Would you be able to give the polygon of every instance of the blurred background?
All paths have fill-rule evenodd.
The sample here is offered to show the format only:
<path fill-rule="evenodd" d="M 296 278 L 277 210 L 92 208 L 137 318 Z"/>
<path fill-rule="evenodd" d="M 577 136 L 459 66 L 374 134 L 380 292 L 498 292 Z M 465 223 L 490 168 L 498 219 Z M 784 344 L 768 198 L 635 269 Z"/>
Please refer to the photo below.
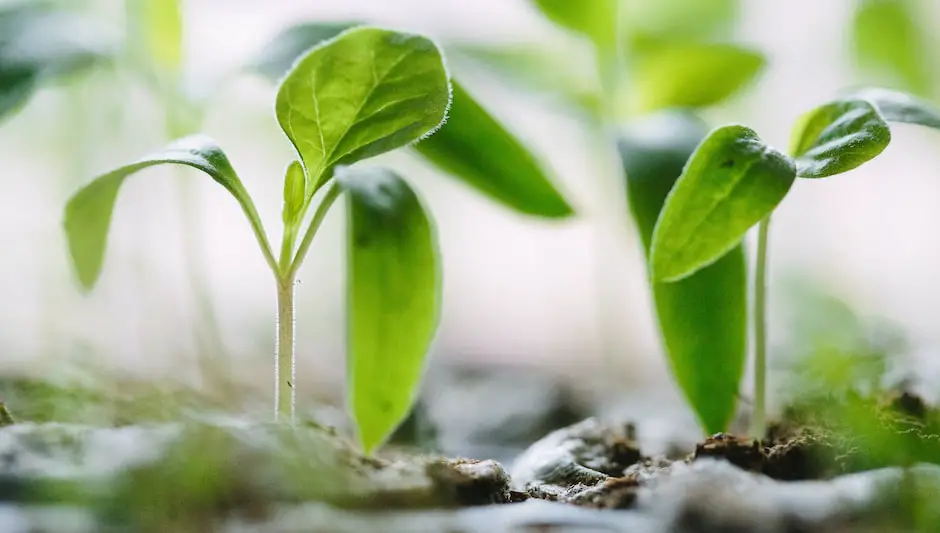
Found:
<path fill-rule="evenodd" d="M 465 50 L 538 49 L 549 52 L 549 74 L 592 85 L 588 44 L 550 22 L 528 0 L 321 0 L 314 2 L 263 2 L 255 0 L 185 0 L 184 87 L 203 109 L 201 131 L 219 140 L 254 198 L 272 240 L 280 234 L 281 183 L 293 150 L 273 117 L 274 84 L 244 69 L 275 35 L 296 22 L 361 21 L 424 33 L 442 41 L 451 68 L 486 106 L 537 155 L 578 213 L 572 220 L 544 221 L 505 210 L 405 151 L 377 160 L 396 169 L 418 187 L 436 218 L 444 257 L 444 312 L 433 356 L 434 364 L 501 365 L 544 370 L 596 389 L 653 395 L 684 410 L 663 358 L 651 308 L 641 244 L 627 213 L 619 157 L 573 110 L 548 94 L 525 89 Z M 92 294 L 80 294 L 70 269 L 61 224 L 63 204 L 76 189 L 97 174 L 141 156 L 167 142 L 166 106 L 134 71 L 135 54 L 130 46 L 112 63 L 47 84 L 0 127 L 0 370 L 7 373 L 83 375 L 93 369 L 197 385 L 202 381 L 198 354 L 216 353 L 231 364 L 237 380 L 266 394 L 272 382 L 275 294 L 273 281 L 238 205 L 214 183 L 189 170 L 150 170 L 127 182 L 117 203 L 103 276 Z M 800 180 L 775 215 L 771 230 L 770 310 L 772 358 L 793 352 L 800 324 L 819 327 L 806 305 L 821 293 L 838 299 L 860 316 L 887 320 L 904 335 L 921 377 L 940 376 L 940 282 L 932 276 L 940 270 L 940 149 L 938 133 L 899 125 L 885 154 L 863 168 L 827 181 Z M 930 0 L 901 1 L 911 18 L 879 26 L 865 38 L 874 55 L 916 51 L 912 60 L 887 57 L 888 68 L 870 68 L 859 55 L 857 13 L 864 2 L 853 0 L 742 0 L 727 13 L 728 39 L 764 53 L 768 64 L 754 82 L 704 114 L 712 125 L 738 121 L 754 127 L 767 142 L 785 149 L 794 119 L 850 86 L 872 82 L 913 91 L 937 101 L 939 4 Z M 338 398 L 342 393 L 344 364 L 343 213 L 332 211 L 299 276 L 297 322 L 298 379 L 301 394 Z M 133 0 L 62 0 L 60 7 L 84 14 L 99 25 L 90 36 L 105 43 L 134 43 Z M 643 9 L 669 9 L 668 18 L 692 14 L 685 2 L 633 1 Z"/>

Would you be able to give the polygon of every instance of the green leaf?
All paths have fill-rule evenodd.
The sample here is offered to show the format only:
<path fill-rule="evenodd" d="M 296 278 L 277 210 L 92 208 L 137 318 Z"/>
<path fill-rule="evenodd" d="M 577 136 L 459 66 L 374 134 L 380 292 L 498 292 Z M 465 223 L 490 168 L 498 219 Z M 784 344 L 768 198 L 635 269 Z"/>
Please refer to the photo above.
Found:
<path fill-rule="evenodd" d="M 10 116 L 27 102 L 35 90 L 45 84 L 52 83 L 64 77 L 86 71 L 109 58 L 112 52 L 112 42 L 102 37 L 103 31 L 90 20 L 73 13 L 52 10 L 47 6 L 23 3 L 0 7 L 0 120 Z"/>
<path fill-rule="evenodd" d="M 933 92 L 934 82 L 931 65 L 936 61 L 922 23 L 916 0 L 857 0 L 852 32 L 854 53 L 857 64 L 863 71 L 886 81 L 894 83 L 899 82 L 904 89 L 922 96 L 928 96 Z"/>
<path fill-rule="evenodd" d="M 406 417 L 414 402 L 423 372 L 425 359 L 437 328 L 440 309 L 441 268 L 435 229 L 420 200 L 406 182 L 391 172 L 382 168 L 350 169 L 343 167 L 337 171 L 339 182 L 347 194 L 348 240 L 348 370 L 350 404 L 364 451 L 369 453 L 382 443 Z"/>
<path fill-rule="evenodd" d="M 561 26 L 589 38 L 600 48 L 604 50 L 611 50 L 616 47 L 617 39 L 617 28 L 619 17 L 619 0 L 581 0 L 576 2 L 569 0 L 534 0 L 534 3 L 548 19 Z"/>
<path fill-rule="evenodd" d="M 666 201 L 653 233 L 650 260 L 652 281 L 665 282 L 678 281 L 717 261 L 740 242 L 748 230 L 771 212 L 783 199 L 796 179 L 795 163 L 783 154 L 767 145 L 748 127 L 730 124 L 714 130 L 696 149 Z"/>
<path fill-rule="evenodd" d="M 274 37 L 248 65 L 249 69 L 271 80 L 279 80 L 288 72 L 297 59 L 314 47 L 326 41 L 359 24 L 352 22 L 306 22 L 289 27 Z"/>
<path fill-rule="evenodd" d="M 302 165 L 297 161 L 293 161 L 288 167 L 285 178 L 283 196 L 283 203 L 282 218 L 285 226 L 290 226 L 298 222 L 298 218 L 302 212 L 305 201 L 305 197 L 306 179 Z"/>
<path fill-rule="evenodd" d="M 710 41 L 729 37 L 733 29 L 739 10 L 738 0 L 622 0 L 624 15 L 624 33 L 631 41 L 630 51 L 638 51 L 637 45 L 650 41 Z"/>
<path fill-rule="evenodd" d="M 276 105 L 278 121 L 300 155 L 311 184 L 307 191 L 308 197 L 327 181 L 335 165 L 346 165 L 404 146 L 432 133 L 445 119 L 450 100 L 450 84 L 441 53 L 434 42 L 421 36 L 374 28 L 360 27 L 345 32 L 313 49 L 298 61 L 281 84 Z"/>
<path fill-rule="evenodd" d="M 447 124 L 433 136 L 417 144 L 414 149 L 434 164 L 499 202 L 520 212 L 543 217 L 558 218 L 571 216 L 574 212 L 542 169 L 535 157 L 460 86 L 453 82 L 453 101 Z"/>
<path fill-rule="evenodd" d="M 866 100 L 876 107 L 885 120 L 892 122 L 905 123 L 919 125 L 936 129 L 940 129 L 940 109 L 926 100 L 902 92 L 880 88 L 870 87 L 853 91 L 846 97 Z"/>
<path fill-rule="evenodd" d="M 183 60 L 183 18 L 181 0 L 135 0 L 140 12 L 141 23 L 137 29 L 143 33 L 139 37 L 143 42 L 152 65 L 159 72 L 176 75 L 180 72 Z"/>
<path fill-rule="evenodd" d="M 793 131 L 793 142 L 791 152 L 796 158 L 798 176 L 805 178 L 820 178 L 834 175 L 856 168 L 880 154 L 889 144 L 891 137 L 890 128 L 873 105 L 865 100 L 852 99 L 836 101 L 822 106 L 804 115 L 796 124 Z"/>
<path fill-rule="evenodd" d="M 632 113 L 643 113 L 661 109 L 679 107 L 704 107 L 716 104 L 734 94 L 753 81 L 765 65 L 764 57 L 759 52 L 728 44 L 670 44 L 650 51 L 639 58 L 631 87 L 632 100 L 629 106 Z"/>
<path fill-rule="evenodd" d="M 727 430 L 735 412 L 738 389 L 745 368 L 747 327 L 747 277 L 745 255 L 742 246 L 737 246 L 717 262 L 682 280 L 672 283 L 653 283 L 652 288 L 660 330 L 671 370 L 679 386 L 707 432 L 711 434 Z M 619 147 L 626 175 L 629 205 L 639 233 L 648 254 L 656 221 L 668 194 L 681 174 L 685 164 L 708 130 L 704 122 L 690 112 L 665 111 L 636 121 L 620 136 Z"/>
<path fill-rule="evenodd" d="M 105 254 L 108 233 L 118 192 L 127 177 L 137 172 L 153 166 L 165 164 L 177 164 L 193 167 L 207 174 L 231 193 L 244 208 L 252 202 L 226 156 L 213 140 L 203 136 L 192 136 L 172 143 L 159 152 L 147 156 L 130 165 L 121 167 L 97 178 L 74 194 L 65 207 L 64 227 L 73 264 L 82 287 L 87 290 L 92 289 L 99 278 Z"/>

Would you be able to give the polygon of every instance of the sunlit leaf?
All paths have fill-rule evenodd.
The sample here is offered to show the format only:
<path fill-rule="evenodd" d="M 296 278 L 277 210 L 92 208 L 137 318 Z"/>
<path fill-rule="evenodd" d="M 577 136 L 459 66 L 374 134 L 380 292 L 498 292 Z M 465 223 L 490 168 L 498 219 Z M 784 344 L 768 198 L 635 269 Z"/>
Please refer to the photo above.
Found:
<path fill-rule="evenodd" d="M 610 50 L 616 48 L 617 38 L 617 27 L 619 16 L 619 0 L 532 0 L 548 19 L 563 27 L 589 38 L 601 49 Z"/>
<path fill-rule="evenodd" d="M 645 54 L 638 59 L 629 89 L 631 96 L 630 112 L 641 113 L 667 108 L 682 107 L 703 107 L 715 104 L 729 97 L 754 80 L 765 64 L 763 56 L 758 52 L 730 44 L 691 44 L 667 45 Z"/>
<path fill-rule="evenodd" d="M 917 0 L 857 0 L 852 33 L 855 57 L 858 64 L 865 72 L 892 83 L 900 83 L 904 89 L 923 96 L 931 95 L 934 85 L 932 66 L 936 62 L 935 55 L 923 27 L 923 14 L 919 13 Z"/>
<path fill-rule="evenodd" d="M 887 122 L 907 123 L 924 126 L 940 130 L 940 109 L 926 100 L 898 91 L 880 88 L 871 87 L 853 91 L 846 97 L 866 100 L 875 106 Z"/>
<path fill-rule="evenodd" d="M 284 184 L 282 218 L 285 226 L 289 226 L 297 222 L 297 220 L 302 211 L 305 200 L 306 179 L 302 165 L 297 161 L 293 161 L 288 167 L 286 172 Z"/>
<path fill-rule="evenodd" d="M 88 19 L 74 13 L 51 10 L 47 5 L 23 3 L 0 7 L 0 120 L 12 114 L 25 104 L 36 89 L 44 84 L 55 82 L 61 78 L 84 71 L 107 59 L 112 53 L 112 42 L 103 36 L 103 30 Z"/>
<path fill-rule="evenodd" d="M 290 27 L 275 36 L 249 65 L 250 69 L 272 80 L 278 80 L 288 72 L 296 60 L 309 50 L 326 41 L 359 24 L 352 22 L 305 22 Z"/>
<path fill-rule="evenodd" d="M 147 156 L 132 164 L 118 168 L 95 179 L 72 196 L 65 208 L 64 227 L 73 264 L 81 285 L 87 290 L 92 289 L 100 276 L 106 249 L 107 238 L 118 192 L 126 177 L 153 166 L 167 164 L 185 165 L 202 171 L 230 192 L 244 208 L 252 202 L 226 156 L 213 140 L 203 136 L 193 136 L 176 141 L 159 152 Z"/>
<path fill-rule="evenodd" d="M 791 159 L 764 143 L 752 129 L 738 125 L 729 125 L 714 130 L 696 149 L 666 201 L 653 233 L 650 262 L 652 280 L 662 282 L 677 281 L 718 260 L 740 242 L 748 230 L 771 212 L 784 198 L 796 177 L 795 164 Z"/>
<path fill-rule="evenodd" d="M 415 399 L 423 372 L 425 359 L 437 327 L 440 309 L 441 270 L 437 241 L 433 226 L 421 202 L 405 181 L 386 169 L 343 169 L 337 171 L 339 183 L 346 192 L 348 225 L 348 360 L 349 400 L 363 448 L 367 454 L 382 443 L 406 417 Z"/>
<path fill-rule="evenodd" d="M 277 119 L 299 153 L 312 185 L 306 190 L 309 197 L 327 180 L 335 165 L 345 165 L 407 145 L 433 132 L 444 120 L 450 100 L 450 85 L 441 53 L 433 41 L 421 36 L 359 26 L 309 51 L 297 62 L 282 83 L 277 96 Z"/>
<path fill-rule="evenodd" d="M 822 106 L 804 115 L 794 127 L 791 153 L 796 159 L 798 176 L 806 178 L 820 178 L 834 175 L 856 168 L 880 154 L 889 144 L 891 137 L 890 128 L 873 105 L 865 100 L 840 100 Z"/>
<path fill-rule="evenodd" d="M 735 412 L 738 390 L 745 366 L 747 326 L 747 278 L 745 257 L 742 246 L 736 246 L 721 259 L 684 279 L 673 283 L 653 283 L 652 288 L 660 330 L 673 375 L 708 434 L 727 430 Z M 694 150 L 709 131 L 704 122 L 687 112 L 663 112 L 634 122 L 621 136 L 619 146 L 626 174 L 629 205 L 648 255 L 656 221 L 667 196 Z"/>
<path fill-rule="evenodd" d="M 574 212 L 543 170 L 534 156 L 515 138 L 508 132 L 455 81 L 453 85 L 453 100 L 448 122 L 434 135 L 414 146 L 420 154 L 441 168 L 492 198 L 522 213 L 553 218 L 566 217 Z"/>

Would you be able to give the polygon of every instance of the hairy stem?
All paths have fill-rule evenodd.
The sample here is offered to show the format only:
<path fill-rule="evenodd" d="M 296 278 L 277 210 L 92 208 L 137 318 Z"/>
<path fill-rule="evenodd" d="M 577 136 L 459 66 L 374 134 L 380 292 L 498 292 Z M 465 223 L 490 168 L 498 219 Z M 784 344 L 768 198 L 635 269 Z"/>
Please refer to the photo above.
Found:
<path fill-rule="evenodd" d="M 770 214 L 759 223 L 754 293 L 754 408 L 751 429 L 752 438 L 763 439 L 765 430 L 766 392 L 766 328 L 766 312 L 767 302 L 766 297 L 767 251 Z"/>
<path fill-rule="evenodd" d="M 295 367 L 294 354 L 295 338 L 294 327 L 295 323 L 294 312 L 294 279 L 290 277 L 286 279 L 278 279 L 277 286 L 277 327 L 275 353 L 275 420 L 286 420 L 293 423 L 295 406 Z"/>

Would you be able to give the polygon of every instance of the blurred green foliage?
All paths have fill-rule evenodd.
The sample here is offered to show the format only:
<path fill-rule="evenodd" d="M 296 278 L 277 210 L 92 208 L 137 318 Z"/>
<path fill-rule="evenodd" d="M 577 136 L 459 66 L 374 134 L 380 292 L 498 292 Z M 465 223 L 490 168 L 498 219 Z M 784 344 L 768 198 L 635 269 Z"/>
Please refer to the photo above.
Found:
<path fill-rule="evenodd" d="M 935 52 L 935 46 L 928 36 L 929 29 L 925 26 L 929 20 L 919 0 L 855 0 L 856 6 L 851 30 L 853 49 L 856 63 L 864 73 L 880 84 L 887 84 L 924 97 L 936 97 L 936 65 L 939 57 Z"/>

